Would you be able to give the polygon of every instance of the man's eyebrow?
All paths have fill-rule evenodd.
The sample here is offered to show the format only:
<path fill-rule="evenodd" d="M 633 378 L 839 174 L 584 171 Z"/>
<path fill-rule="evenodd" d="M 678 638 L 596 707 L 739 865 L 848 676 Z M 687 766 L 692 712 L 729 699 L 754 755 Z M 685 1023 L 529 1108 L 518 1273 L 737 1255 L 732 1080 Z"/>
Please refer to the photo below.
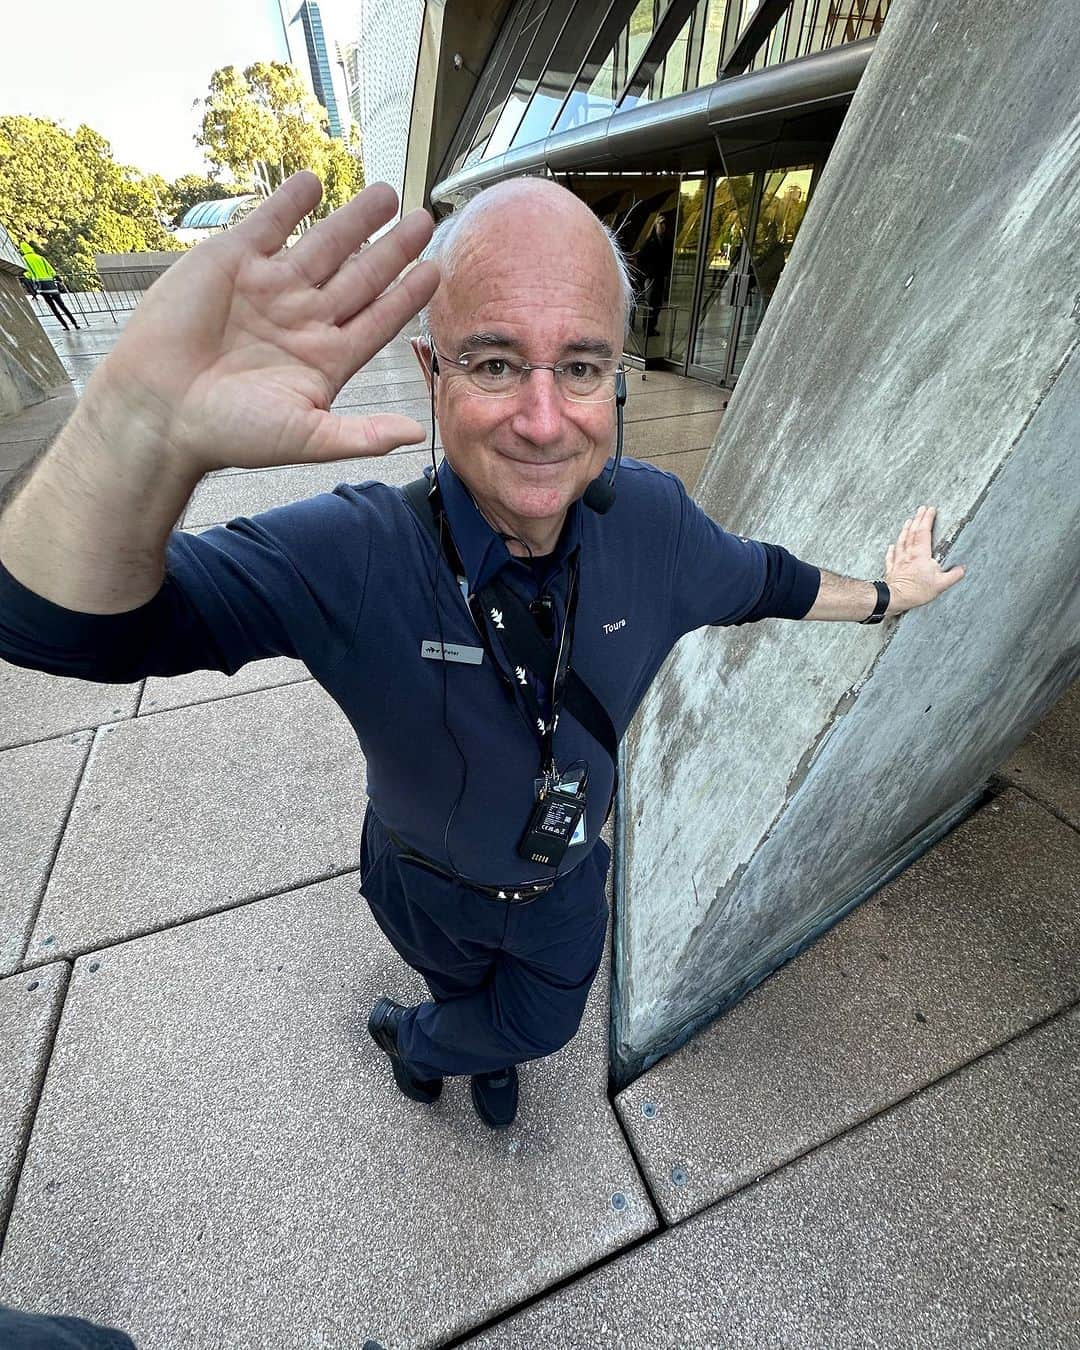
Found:
<path fill-rule="evenodd" d="M 504 334 L 489 332 L 479 332 L 466 335 L 458 345 L 458 354 L 489 348 L 501 348 L 521 354 L 524 346 L 519 340 Z M 600 338 L 581 337 L 564 344 L 562 350 L 563 354 L 578 352 L 588 353 L 598 357 L 610 359 L 614 356 L 614 350 L 609 342 Z"/>

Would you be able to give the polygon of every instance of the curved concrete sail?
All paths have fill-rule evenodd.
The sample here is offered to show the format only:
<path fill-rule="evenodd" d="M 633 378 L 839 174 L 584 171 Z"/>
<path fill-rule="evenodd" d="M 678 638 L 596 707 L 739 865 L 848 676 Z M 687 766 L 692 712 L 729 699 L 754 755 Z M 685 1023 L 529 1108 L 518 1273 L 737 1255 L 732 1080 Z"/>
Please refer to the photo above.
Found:
<path fill-rule="evenodd" d="M 881 576 L 885 547 L 920 503 L 937 504 L 936 556 L 968 566 L 967 578 L 931 606 L 878 626 L 779 622 L 694 632 L 679 645 L 639 712 L 625 747 L 613 1066 L 623 1082 L 737 998 L 920 852 L 976 802 L 987 777 L 1080 669 L 1080 360 L 1074 356 L 1080 329 L 1080 126 L 1080 31 L 1068 11 L 1048 0 L 1020 8 L 1004 0 L 898 0 L 856 95 L 697 489 L 703 507 L 730 530 L 783 544 L 810 561 L 863 579 Z"/>

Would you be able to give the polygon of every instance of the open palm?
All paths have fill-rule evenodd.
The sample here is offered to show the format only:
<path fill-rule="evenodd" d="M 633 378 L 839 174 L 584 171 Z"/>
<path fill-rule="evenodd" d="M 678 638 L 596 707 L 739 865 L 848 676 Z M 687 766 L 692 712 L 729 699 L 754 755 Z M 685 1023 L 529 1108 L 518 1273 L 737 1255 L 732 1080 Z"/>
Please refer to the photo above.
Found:
<path fill-rule="evenodd" d="M 292 176 L 241 225 L 185 254 L 147 293 L 113 352 L 91 381 L 108 387 L 110 397 L 199 473 L 226 466 L 254 467 L 382 454 L 402 444 L 423 440 L 424 430 L 411 419 L 392 414 L 343 418 L 328 411 L 341 386 L 429 300 L 439 281 L 434 263 L 419 263 L 393 283 L 429 240 L 433 223 L 424 211 L 413 211 L 377 241 L 360 251 L 367 238 L 391 218 L 398 203 L 387 184 L 374 184 L 305 233 L 291 249 L 283 247 L 296 226 L 318 203 L 322 188 L 315 175 L 305 172 Z"/>

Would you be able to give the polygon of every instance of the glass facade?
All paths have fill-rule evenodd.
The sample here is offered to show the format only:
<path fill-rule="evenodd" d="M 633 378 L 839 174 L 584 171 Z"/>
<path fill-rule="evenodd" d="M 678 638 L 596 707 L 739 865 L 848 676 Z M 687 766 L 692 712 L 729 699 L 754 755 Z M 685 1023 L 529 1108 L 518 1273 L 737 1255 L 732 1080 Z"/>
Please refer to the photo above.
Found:
<path fill-rule="evenodd" d="M 758 0 L 615 0 L 606 7 L 592 0 L 515 0 L 440 175 L 446 177 L 477 162 L 647 102 L 653 102 L 716 82 L 758 8 Z M 754 71 L 878 34 L 885 20 L 890 0 L 792 0 L 745 69 Z M 666 25 L 660 51 L 652 41 L 666 15 L 677 19 Z"/>
<path fill-rule="evenodd" d="M 319 7 L 315 0 L 305 0 L 292 22 L 301 22 L 313 90 L 316 98 L 327 113 L 329 135 L 341 138 L 342 129 L 335 96 Z"/>
<path fill-rule="evenodd" d="M 791 0 L 770 29 L 753 24 L 760 0 L 612 0 L 605 6 L 592 0 L 514 0 L 442 167 L 441 177 L 558 134 L 731 77 L 877 35 L 887 14 L 888 0 Z M 625 350 L 629 357 L 730 386 L 741 372 L 790 251 L 832 137 L 808 113 L 783 118 L 731 169 L 724 144 L 701 150 L 700 160 L 671 169 L 569 174 L 561 180 L 614 230 L 634 269 L 638 300 Z"/>

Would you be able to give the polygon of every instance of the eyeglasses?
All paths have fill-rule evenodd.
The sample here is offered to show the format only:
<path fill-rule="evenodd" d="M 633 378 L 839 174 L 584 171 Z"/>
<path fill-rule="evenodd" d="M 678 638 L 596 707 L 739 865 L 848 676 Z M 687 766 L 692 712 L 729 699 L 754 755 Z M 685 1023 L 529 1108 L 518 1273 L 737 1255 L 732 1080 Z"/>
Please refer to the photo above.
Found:
<path fill-rule="evenodd" d="M 510 397 L 517 393 L 530 372 L 537 370 L 551 370 L 558 389 L 567 400 L 579 402 L 610 402 L 616 398 L 616 376 L 621 367 L 619 360 L 585 357 L 552 364 L 527 362 L 510 356 L 491 356 L 481 352 L 467 352 L 454 359 L 432 347 L 439 358 L 439 373 L 449 376 L 463 376 L 470 392 L 489 398 Z"/>

